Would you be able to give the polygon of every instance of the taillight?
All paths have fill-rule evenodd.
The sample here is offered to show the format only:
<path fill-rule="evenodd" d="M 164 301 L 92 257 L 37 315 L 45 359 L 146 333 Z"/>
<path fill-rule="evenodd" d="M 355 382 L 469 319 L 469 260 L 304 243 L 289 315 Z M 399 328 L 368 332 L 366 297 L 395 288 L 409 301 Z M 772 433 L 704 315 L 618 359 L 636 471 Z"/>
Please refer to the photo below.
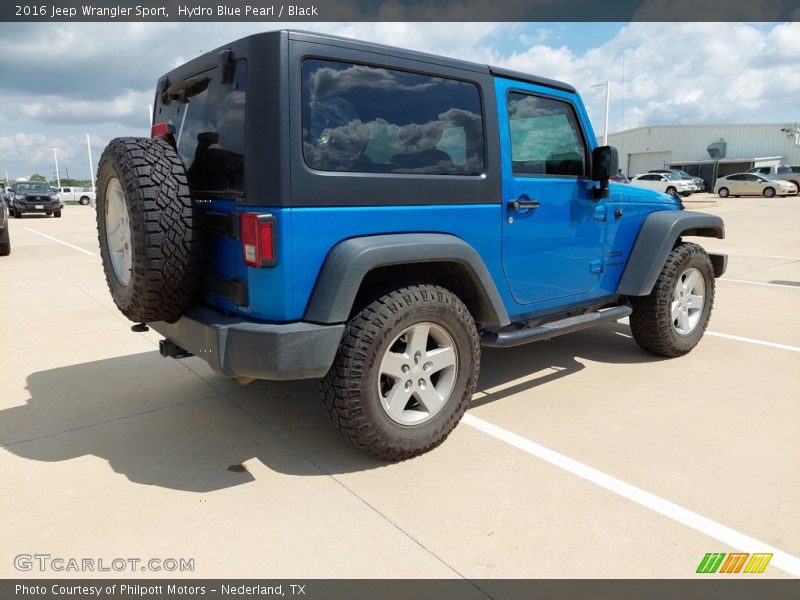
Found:
<path fill-rule="evenodd" d="M 171 123 L 165 122 L 160 123 L 152 124 L 151 131 L 151 137 L 154 138 L 165 137 L 169 135 L 174 135 L 175 131 L 175 127 Z"/>
<path fill-rule="evenodd" d="M 276 265 L 276 250 L 275 219 L 271 214 L 242 213 L 241 218 L 241 236 L 243 260 L 246 265 L 258 268 L 263 267 L 270 267 Z"/>

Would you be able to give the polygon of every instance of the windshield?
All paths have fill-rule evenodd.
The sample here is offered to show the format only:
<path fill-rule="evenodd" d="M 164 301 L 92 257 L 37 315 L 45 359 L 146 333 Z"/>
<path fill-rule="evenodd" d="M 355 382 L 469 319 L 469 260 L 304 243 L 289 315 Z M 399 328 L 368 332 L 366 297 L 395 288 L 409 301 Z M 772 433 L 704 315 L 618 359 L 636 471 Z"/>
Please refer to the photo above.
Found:
<path fill-rule="evenodd" d="M 681 170 L 676 170 L 672 172 L 678 175 L 683 178 L 687 179 L 691 179 L 693 177 L 686 172 Z"/>
<path fill-rule="evenodd" d="M 44 183 L 28 182 L 30 183 L 18 183 L 16 186 L 16 192 L 21 193 L 50 193 L 50 188 L 48 184 Z"/>

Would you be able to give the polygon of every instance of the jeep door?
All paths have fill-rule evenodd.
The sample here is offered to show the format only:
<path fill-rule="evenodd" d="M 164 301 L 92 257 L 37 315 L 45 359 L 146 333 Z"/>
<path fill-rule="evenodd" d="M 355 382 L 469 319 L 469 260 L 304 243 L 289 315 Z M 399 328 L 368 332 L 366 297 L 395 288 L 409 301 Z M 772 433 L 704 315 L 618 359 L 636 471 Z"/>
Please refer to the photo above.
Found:
<path fill-rule="evenodd" d="M 496 78 L 503 176 L 503 240 L 502 257 L 506 278 L 515 300 L 522 305 L 558 300 L 558 304 L 578 300 L 597 286 L 602 266 L 605 210 L 604 201 L 593 201 L 589 165 L 590 149 L 595 142 L 592 134 L 582 126 L 589 121 L 579 100 L 575 94 L 543 86 Z"/>

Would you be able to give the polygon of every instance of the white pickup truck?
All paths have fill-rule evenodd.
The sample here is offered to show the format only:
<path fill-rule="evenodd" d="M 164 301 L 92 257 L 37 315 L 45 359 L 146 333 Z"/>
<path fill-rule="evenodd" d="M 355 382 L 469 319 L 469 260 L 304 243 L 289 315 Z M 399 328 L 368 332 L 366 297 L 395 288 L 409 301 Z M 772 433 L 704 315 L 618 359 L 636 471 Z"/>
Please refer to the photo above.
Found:
<path fill-rule="evenodd" d="M 62 187 L 60 188 L 56 188 L 56 193 L 62 201 L 77 201 L 82 205 L 88 205 L 91 201 L 95 199 L 95 192 L 78 187 Z"/>

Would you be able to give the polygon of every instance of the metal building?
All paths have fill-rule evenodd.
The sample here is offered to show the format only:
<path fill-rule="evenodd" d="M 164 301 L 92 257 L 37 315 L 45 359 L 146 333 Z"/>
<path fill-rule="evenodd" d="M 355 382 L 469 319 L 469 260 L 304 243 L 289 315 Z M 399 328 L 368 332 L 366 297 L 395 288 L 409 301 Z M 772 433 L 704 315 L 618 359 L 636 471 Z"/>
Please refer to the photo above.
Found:
<path fill-rule="evenodd" d="M 702 124 L 680 125 L 650 125 L 608 135 L 608 144 L 619 148 L 620 165 L 630 176 L 661 168 L 680 168 L 705 180 L 707 189 L 711 189 L 717 177 L 748 170 L 752 167 L 783 164 L 790 165 L 800 165 L 800 123 L 763 123 L 759 124 Z"/>

